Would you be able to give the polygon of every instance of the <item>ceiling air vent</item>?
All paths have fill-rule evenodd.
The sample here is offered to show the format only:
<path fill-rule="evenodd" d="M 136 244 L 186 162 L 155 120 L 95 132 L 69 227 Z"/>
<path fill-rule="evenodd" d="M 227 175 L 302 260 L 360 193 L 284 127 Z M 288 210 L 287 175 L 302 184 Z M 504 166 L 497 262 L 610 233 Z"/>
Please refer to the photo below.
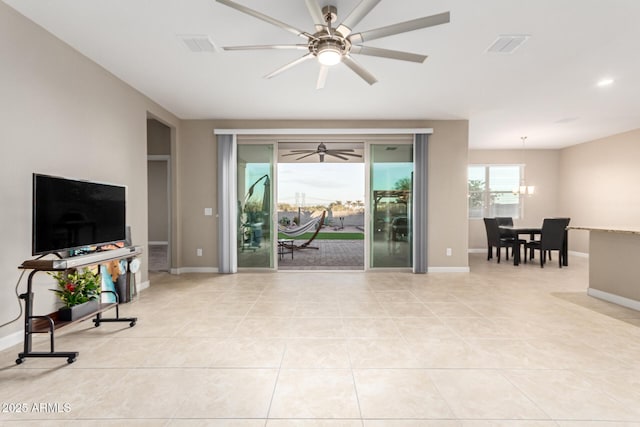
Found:
<path fill-rule="evenodd" d="M 487 50 L 487 52 L 492 53 L 511 54 L 530 38 L 530 35 L 515 34 L 510 35 L 500 35 L 492 44 Z"/>
<path fill-rule="evenodd" d="M 216 52 L 217 48 L 216 47 L 208 35 L 178 35 L 178 36 L 189 50 L 193 52 Z"/>

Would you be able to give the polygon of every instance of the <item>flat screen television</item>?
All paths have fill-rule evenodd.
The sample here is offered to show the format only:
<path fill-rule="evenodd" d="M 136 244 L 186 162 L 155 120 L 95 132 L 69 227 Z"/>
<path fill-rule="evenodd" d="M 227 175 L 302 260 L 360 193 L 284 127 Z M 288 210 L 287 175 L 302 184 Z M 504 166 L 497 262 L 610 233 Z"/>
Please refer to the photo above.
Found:
<path fill-rule="evenodd" d="M 122 186 L 57 177 L 33 173 L 32 248 L 32 255 L 57 253 L 95 246 L 100 246 L 126 240 L 126 187 Z"/>

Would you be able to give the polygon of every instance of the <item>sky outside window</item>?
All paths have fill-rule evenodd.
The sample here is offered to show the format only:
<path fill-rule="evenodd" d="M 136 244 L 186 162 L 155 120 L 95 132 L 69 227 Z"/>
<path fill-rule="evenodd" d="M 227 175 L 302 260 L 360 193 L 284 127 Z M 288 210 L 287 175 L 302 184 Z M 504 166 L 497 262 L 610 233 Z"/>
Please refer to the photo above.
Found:
<path fill-rule="evenodd" d="M 286 203 L 294 206 L 296 202 L 296 193 L 304 193 L 305 205 L 309 206 L 318 205 L 327 205 L 332 202 L 339 201 L 364 201 L 365 178 L 364 173 L 364 163 L 305 163 L 301 164 L 291 163 L 280 163 L 278 167 L 278 203 Z"/>

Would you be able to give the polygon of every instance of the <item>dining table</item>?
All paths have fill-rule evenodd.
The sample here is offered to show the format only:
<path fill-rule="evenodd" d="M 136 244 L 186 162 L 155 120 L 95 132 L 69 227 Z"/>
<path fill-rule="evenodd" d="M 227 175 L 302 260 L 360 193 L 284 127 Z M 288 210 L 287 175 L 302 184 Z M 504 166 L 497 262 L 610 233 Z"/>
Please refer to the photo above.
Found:
<path fill-rule="evenodd" d="M 524 235 L 528 235 L 530 240 L 534 240 L 536 235 L 541 235 L 542 231 L 542 226 L 499 226 L 500 230 L 513 237 L 513 262 L 514 266 L 518 266 L 521 262 L 520 255 L 520 241 L 519 236 Z M 566 229 L 565 231 L 564 242 L 562 252 L 563 266 L 568 266 L 568 234 Z M 526 250 L 525 252 L 525 258 L 526 256 Z"/>

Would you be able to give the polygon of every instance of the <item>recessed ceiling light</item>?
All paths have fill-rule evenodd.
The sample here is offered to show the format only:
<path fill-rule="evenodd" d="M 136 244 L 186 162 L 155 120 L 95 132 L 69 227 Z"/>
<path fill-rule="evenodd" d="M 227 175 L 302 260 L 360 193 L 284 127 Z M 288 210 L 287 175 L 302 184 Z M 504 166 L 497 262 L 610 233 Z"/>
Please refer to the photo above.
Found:
<path fill-rule="evenodd" d="M 598 80 L 597 86 L 601 87 L 608 86 L 614 83 L 614 80 L 610 78 L 606 78 L 599 81 Z"/>

